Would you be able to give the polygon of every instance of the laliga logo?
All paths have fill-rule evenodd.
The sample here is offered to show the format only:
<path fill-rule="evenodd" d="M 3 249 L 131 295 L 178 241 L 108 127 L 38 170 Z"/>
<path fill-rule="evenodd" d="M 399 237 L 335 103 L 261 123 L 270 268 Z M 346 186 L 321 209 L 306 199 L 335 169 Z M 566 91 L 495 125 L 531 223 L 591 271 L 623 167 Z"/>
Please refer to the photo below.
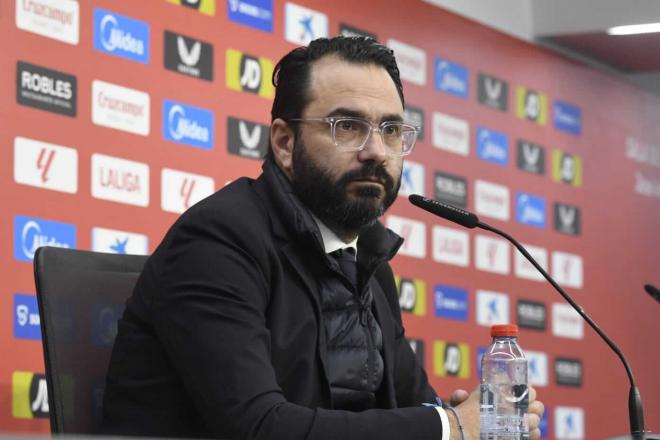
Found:
<path fill-rule="evenodd" d="M 101 42 L 103 46 L 107 51 L 112 52 L 118 49 L 140 55 L 144 55 L 144 45 L 142 41 L 134 38 L 130 32 L 127 33 L 120 28 L 116 18 L 109 14 L 103 17 L 100 24 Z"/>
<path fill-rule="evenodd" d="M 59 243 L 55 237 L 50 237 L 42 234 L 40 225 L 34 221 L 28 221 L 23 228 L 21 237 L 22 239 L 22 250 L 25 255 L 31 259 L 33 259 L 37 248 L 44 246 L 51 246 L 69 248 L 69 245 L 65 243 Z"/>
<path fill-rule="evenodd" d="M 177 140 L 181 140 L 185 138 L 191 139 L 203 142 L 209 142 L 209 130 L 205 127 L 200 126 L 197 122 L 186 118 L 185 109 L 180 105 L 173 105 L 168 114 L 168 118 L 169 132 L 172 137 Z"/>

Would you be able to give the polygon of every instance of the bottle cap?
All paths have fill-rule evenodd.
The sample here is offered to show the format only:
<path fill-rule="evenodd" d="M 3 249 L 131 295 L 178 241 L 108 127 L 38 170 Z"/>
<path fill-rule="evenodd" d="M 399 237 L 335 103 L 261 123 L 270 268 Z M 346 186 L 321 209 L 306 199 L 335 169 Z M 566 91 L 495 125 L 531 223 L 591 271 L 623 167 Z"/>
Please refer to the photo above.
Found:
<path fill-rule="evenodd" d="M 518 326 L 513 324 L 507 324 L 505 325 L 493 325 L 491 328 L 491 337 L 518 337 Z"/>

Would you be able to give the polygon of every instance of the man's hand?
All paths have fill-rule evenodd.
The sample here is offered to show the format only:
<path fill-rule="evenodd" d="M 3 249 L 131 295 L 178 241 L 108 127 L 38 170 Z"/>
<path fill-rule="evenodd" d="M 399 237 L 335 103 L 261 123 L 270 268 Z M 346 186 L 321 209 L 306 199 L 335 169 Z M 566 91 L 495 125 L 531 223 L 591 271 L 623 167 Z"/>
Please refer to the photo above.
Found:
<path fill-rule="evenodd" d="M 454 406 L 461 420 L 465 436 L 465 440 L 475 440 L 479 438 L 480 434 L 479 403 L 479 386 L 471 393 L 461 389 L 454 391 L 450 397 L 450 405 Z M 540 439 L 540 421 L 544 412 L 544 406 L 542 402 L 536 400 L 536 391 L 533 387 L 529 387 L 529 396 L 528 419 L 530 440 L 536 440 Z M 448 415 L 451 427 L 451 440 L 460 440 L 461 438 L 457 422 L 452 413 L 448 411 Z"/>

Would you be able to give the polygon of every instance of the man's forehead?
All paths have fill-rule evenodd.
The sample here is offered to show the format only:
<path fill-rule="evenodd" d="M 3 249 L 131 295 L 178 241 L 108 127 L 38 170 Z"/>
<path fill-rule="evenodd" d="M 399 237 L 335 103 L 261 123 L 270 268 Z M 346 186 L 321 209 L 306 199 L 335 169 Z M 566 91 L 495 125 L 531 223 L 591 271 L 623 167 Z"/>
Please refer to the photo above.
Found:
<path fill-rule="evenodd" d="M 391 115 L 395 114 L 400 115 L 404 112 L 397 89 L 393 81 L 384 67 L 371 63 L 364 63 L 350 62 L 342 59 L 335 55 L 329 55 L 318 60 L 311 66 L 309 87 L 308 91 L 310 99 L 308 109 L 314 111 L 322 111 L 327 115 L 339 109 L 347 109 L 356 113 L 360 113 L 365 117 L 373 117 L 380 119 L 383 114 Z"/>

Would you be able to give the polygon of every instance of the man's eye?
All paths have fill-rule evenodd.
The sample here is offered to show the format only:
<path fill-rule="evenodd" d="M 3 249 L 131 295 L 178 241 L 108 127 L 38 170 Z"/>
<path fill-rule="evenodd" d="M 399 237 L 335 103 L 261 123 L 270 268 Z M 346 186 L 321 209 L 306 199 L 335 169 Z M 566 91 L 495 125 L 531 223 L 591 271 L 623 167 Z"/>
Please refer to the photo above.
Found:
<path fill-rule="evenodd" d="M 386 135 L 391 136 L 398 136 L 401 132 L 401 127 L 397 125 L 387 125 L 384 130 Z"/>
<path fill-rule="evenodd" d="M 357 129 L 356 125 L 354 121 L 346 120 L 342 120 L 337 122 L 337 128 L 344 131 L 350 131 L 355 130 Z"/>

